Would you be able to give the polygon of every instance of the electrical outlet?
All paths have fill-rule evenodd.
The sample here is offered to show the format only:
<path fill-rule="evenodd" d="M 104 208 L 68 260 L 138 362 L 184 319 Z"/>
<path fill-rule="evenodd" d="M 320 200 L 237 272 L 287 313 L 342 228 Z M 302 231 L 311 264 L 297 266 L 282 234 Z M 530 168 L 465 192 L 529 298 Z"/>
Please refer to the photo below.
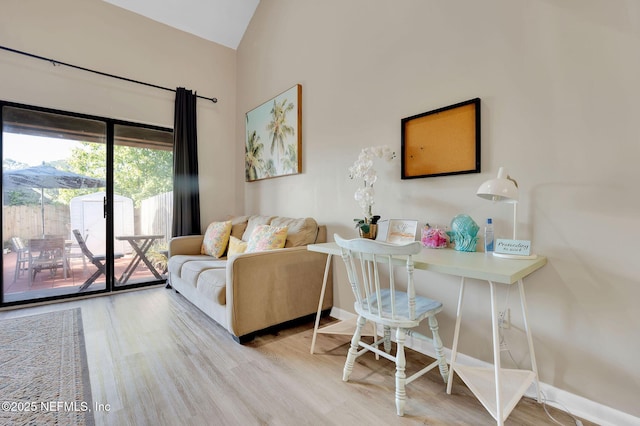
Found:
<path fill-rule="evenodd" d="M 498 314 L 498 322 L 499 328 L 504 329 L 509 329 L 511 328 L 510 317 L 510 308 L 507 308 L 506 311 L 500 311 Z"/>

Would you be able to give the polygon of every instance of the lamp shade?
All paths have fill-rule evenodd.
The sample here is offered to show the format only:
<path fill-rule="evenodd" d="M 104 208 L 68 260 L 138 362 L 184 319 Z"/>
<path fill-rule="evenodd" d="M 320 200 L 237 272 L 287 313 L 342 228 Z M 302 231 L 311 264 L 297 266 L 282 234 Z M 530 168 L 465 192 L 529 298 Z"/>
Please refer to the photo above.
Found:
<path fill-rule="evenodd" d="M 518 203 L 518 190 L 516 182 L 508 176 L 507 171 L 502 167 L 500 167 L 497 178 L 485 181 L 477 190 L 477 195 L 482 198 L 487 200 L 510 203 Z"/>

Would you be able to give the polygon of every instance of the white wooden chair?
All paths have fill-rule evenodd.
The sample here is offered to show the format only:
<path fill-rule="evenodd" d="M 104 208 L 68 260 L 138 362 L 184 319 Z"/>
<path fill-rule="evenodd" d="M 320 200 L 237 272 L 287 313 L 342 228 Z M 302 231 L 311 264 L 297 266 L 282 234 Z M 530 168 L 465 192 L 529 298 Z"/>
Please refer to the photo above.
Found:
<path fill-rule="evenodd" d="M 29 269 L 28 265 L 29 263 L 29 251 L 23 240 L 19 237 L 12 237 L 11 240 L 14 252 L 16 252 L 16 256 L 17 255 L 13 282 L 15 282 L 19 276 Z"/>
<path fill-rule="evenodd" d="M 66 243 L 66 257 L 68 262 L 68 266 L 73 274 L 73 269 L 71 263 L 73 259 L 78 259 L 82 260 L 83 266 L 83 273 L 86 273 L 87 269 L 87 259 L 81 248 L 79 242 L 72 240 Z M 86 243 L 88 236 L 85 235 L 83 238 L 85 243 Z"/>
<path fill-rule="evenodd" d="M 445 384 L 449 374 L 441 340 L 439 336 L 436 316 L 442 309 L 441 302 L 415 295 L 413 275 L 414 269 L 412 256 L 421 251 L 421 244 L 417 242 L 401 245 L 385 243 L 361 238 L 346 240 L 334 233 L 334 239 L 341 249 L 349 280 L 356 300 L 354 306 L 355 310 L 358 315 L 357 327 L 352 339 L 343 371 L 343 380 L 348 381 L 353 369 L 356 358 L 370 351 L 396 363 L 395 381 L 396 385 L 395 395 L 397 415 L 403 417 L 406 398 L 405 385 L 438 366 Z M 434 362 L 407 378 L 405 373 L 406 361 L 404 349 L 406 335 L 421 339 L 432 340 L 437 358 Z M 362 329 L 368 321 L 381 325 L 384 331 L 383 337 L 369 345 L 361 340 Z M 396 265 L 405 265 L 407 274 L 406 291 L 401 290 L 400 284 L 396 279 Z M 413 331 L 426 318 L 433 335 L 432 339 Z M 391 349 L 390 332 L 391 328 L 396 328 L 396 340 L 397 350 L 395 356 L 389 353 Z M 384 351 L 379 348 L 382 342 Z M 379 267 L 386 263 L 385 268 Z"/>

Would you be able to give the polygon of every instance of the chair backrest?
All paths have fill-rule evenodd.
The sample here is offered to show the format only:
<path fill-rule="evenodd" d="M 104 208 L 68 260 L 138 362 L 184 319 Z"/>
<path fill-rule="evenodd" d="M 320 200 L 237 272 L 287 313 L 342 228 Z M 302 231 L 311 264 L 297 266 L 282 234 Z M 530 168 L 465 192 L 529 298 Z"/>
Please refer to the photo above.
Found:
<path fill-rule="evenodd" d="M 80 248 L 82 252 L 86 257 L 92 261 L 93 261 L 94 257 L 94 255 L 88 248 L 84 239 L 77 228 L 72 231 L 74 235 L 74 236 L 77 241 Z"/>
<path fill-rule="evenodd" d="M 30 256 L 35 256 L 35 253 L 47 253 L 48 256 L 52 258 L 61 258 L 65 247 L 65 243 L 64 238 L 43 238 L 41 239 L 29 239 L 29 252 Z"/>
<path fill-rule="evenodd" d="M 342 257 L 346 266 L 349 281 L 356 300 L 356 309 L 361 311 L 371 318 L 380 322 L 408 320 L 412 321 L 416 319 L 415 306 L 415 291 L 413 277 L 414 265 L 412 256 L 421 251 L 421 244 L 416 241 L 402 245 L 386 243 L 368 239 L 357 238 L 350 240 L 346 240 L 334 233 L 334 238 L 342 252 Z M 396 288 L 397 275 L 394 266 L 405 265 L 407 274 L 406 290 L 402 288 Z M 388 270 L 382 271 L 380 266 L 384 264 Z M 406 305 L 402 305 L 403 299 L 406 299 Z"/>
<path fill-rule="evenodd" d="M 23 251 L 27 248 L 23 240 L 19 237 L 13 237 L 12 236 L 11 241 L 14 251 L 19 252 Z"/>

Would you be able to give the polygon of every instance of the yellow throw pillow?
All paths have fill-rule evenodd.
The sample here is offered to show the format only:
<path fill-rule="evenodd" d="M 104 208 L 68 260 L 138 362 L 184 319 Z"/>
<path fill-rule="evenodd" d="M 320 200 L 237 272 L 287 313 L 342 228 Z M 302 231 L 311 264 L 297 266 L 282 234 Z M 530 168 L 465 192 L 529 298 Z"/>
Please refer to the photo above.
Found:
<path fill-rule="evenodd" d="M 230 236 L 229 242 L 229 246 L 227 254 L 229 256 L 244 253 L 246 250 L 247 246 L 247 242 L 245 242 L 240 239 L 233 236 Z"/>
<path fill-rule="evenodd" d="M 212 222 L 208 227 L 205 233 L 201 249 L 201 254 L 204 254 L 212 256 L 219 259 L 224 253 L 228 243 L 232 227 L 232 221 L 226 221 L 224 222 Z"/>
<path fill-rule="evenodd" d="M 276 227 L 268 225 L 257 225 L 253 231 L 247 245 L 246 253 L 256 252 L 274 249 L 282 248 L 285 246 L 288 228 L 286 227 Z"/>

